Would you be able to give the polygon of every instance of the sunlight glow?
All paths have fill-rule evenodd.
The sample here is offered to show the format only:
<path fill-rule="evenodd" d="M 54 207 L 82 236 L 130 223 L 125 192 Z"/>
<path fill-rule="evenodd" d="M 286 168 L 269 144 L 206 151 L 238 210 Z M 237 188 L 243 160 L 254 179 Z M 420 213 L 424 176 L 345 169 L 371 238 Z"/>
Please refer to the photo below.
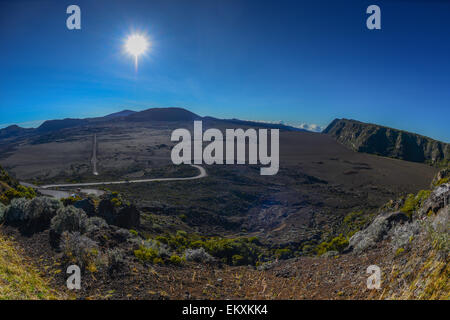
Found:
<path fill-rule="evenodd" d="M 133 34 L 128 37 L 125 44 L 125 48 L 127 52 L 135 58 L 135 66 L 137 71 L 138 63 L 138 57 L 143 54 L 147 51 L 149 47 L 149 43 L 148 39 L 144 36 L 139 34 Z"/>

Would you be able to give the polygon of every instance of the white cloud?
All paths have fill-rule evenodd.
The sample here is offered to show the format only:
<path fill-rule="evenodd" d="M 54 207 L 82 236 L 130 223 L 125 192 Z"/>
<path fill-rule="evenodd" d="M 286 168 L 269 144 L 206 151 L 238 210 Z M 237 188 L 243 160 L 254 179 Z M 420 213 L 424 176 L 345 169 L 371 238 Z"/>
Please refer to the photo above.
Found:
<path fill-rule="evenodd" d="M 301 123 L 299 124 L 286 122 L 281 120 L 277 121 L 257 120 L 245 120 L 248 121 L 263 123 L 274 124 L 278 124 L 290 126 L 297 128 L 306 130 L 314 132 L 320 132 L 324 129 L 321 125 L 315 124 Z"/>
<path fill-rule="evenodd" d="M 301 124 L 297 126 L 296 127 L 310 131 L 317 132 L 321 132 L 323 130 L 322 126 L 315 124 L 301 123 L 303 124 Z"/>

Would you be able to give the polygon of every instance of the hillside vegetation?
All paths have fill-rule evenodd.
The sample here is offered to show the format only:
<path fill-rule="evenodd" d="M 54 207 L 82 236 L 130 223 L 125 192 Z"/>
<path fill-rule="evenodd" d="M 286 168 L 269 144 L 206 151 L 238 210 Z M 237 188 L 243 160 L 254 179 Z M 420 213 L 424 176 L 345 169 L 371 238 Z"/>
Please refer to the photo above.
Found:
<path fill-rule="evenodd" d="M 29 197 L 5 197 L 7 205 L 0 203 L 0 299 L 67 299 L 73 294 L 82 299 L 324 299 L 449 299 L 449 234 L 450 196 L 449 169 L 440 171 L 431 184 L 430 190 L 424 190 L 390 201 L 376 212 L 355 211 L 348 214 L 327 240 L 317 244 L 311 243 L 303 246 L 269 247 L 256 237 L 216 237 L 180 230 L 173 232 L 156 226 L 156 215 L 142 212 L 119 193 L 111 192 L 99 198 L 71 198 L 59 200 L 37 195 L 31 190 L 22 191 L 19 184 L 2 170 L 3 195 L 23 192 Z M 49 283 L 55 288 L 64 289 L 66 279 L 64 270 L 71 264 L 79 265 L 84 277 L 81 291 L 60 293 L 51 289 Z M 365 269 L 374 263 L 383 270 L 382 290 L 367 290 Z M 141 223 L 149 221 L 145 230 Z"/>
<path fill-rule="evenodd" d="M 0 299 L 52 299 L 61 298 L 62 296 L 50 288 L 48 282 L 42 278 L 37 269 L 29 259 L 26 259 L 26 255 L 23 250 L 19 249 L 16 243 L 12 240 L 0 233 Z M 12 178 L 0 167 L 0 223 L 2 222 L 5 210 L 5 204 L 9 204 L 12 199 L 23 197 L 31 198 L 36 195 L 33 189 L 26 188 L 18 184 L 16 180 Z"/>
<path fill-rule="evenodd" d="M 0 234 L 0 300 L 11 299 L 15 300 L 20 299 L 34 300 L 39 299 L 60 299 L 65 297 L 50 287 L 49 282 L 44 279 L 32 262 L 25 258 L 26 256 L 22 250 L 18 249 L 13 241 L 6 238 Z"/>

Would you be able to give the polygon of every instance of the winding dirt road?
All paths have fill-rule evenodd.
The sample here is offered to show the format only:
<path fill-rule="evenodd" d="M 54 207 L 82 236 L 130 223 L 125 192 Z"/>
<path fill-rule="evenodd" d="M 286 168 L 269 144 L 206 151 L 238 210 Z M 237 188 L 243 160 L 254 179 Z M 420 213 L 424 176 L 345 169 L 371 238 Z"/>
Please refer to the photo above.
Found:
<path fill-rule="evenodd" d="M 202 167 L 198 165 L 190 164 L 191 166 L 197 168 L 199 171 L 199 175 L 191 177 L 169 178 L 158 178 L 146 179 L 130 180 L 110 181 L 94 182 L 80 183 L 58 184 L 53 184 L 38 186 L 33 185 L 29 183 L 24 182 L 20 182 L 23 186 L 31 187 L 39 190 L 43 194 L 59 198 L 69 197 L 71 193 L 67 191 L 51 190 L 51 188 L 78 187 L 96 186 L 105 185 L 123 184 L 134 183 L 156 182 L 171 181 L 177 181 L 194 180 L 203 178 L 207 176 L 206 170 Z M 94 134 L 93 139 L 93 145 L 91 161 L 93 174 L 98 176 L 97 165 L 97 151 L 98 147 L 97 142 L 97 136 L 98 135 Z M 93 189 L 83 189 L 87 193 L 94 193 L 98 194 L 104 191 Z"/>
<path fill-rule="evenodd" d="M 63 184 L 54 184 L 39 186 L 39 188 L 46 189 L 50 188 L 65 187 L 82 187 L 87 186 L 110 185 L 117 184 L 140 183 L 150 182 L 167 181 L 177 181 L 194 180 L 203 178 L 207 176 L 206 170 L 202 167 L 198 165 L 191 164 L 191 166 L 196 168 L 200 171 L 199 175 L 191 177 L 169 178 L 155 178 L 149 179 L 127 180 L 114 181 L 96 182 L 81 183 Z"/>
<path fill-rule="evenodd" d="M 69 197 L 73 192 L 64 191 L 58 190 L 53 190 L 50 188 L 69 187 L 84 187 L 88 186 L 111 185 L 116 184 L 139 183 L 152 182 L 175 181 L 181 181 L 201 179 L 202 178 L 207 177 L 207 173 L 205 169 L 199 165 L 195 165 L 191 164 L 191 166 L 197 168 L 200 173 L 196 176 L 191 177 L 169 178 L 155 178 L 149 179 L 129 180 L 97 182 L 84 183 L 62 184 L 54 184 L 39 186 L 24 182 L 19 182 L 25 186 L 34 188 L 40 191 L 42 194 L 52 196 L 59 199 Z M 104 192 L 100 190 L 92 189 L 82 189 L 81 192 L 92 193 Z"/>

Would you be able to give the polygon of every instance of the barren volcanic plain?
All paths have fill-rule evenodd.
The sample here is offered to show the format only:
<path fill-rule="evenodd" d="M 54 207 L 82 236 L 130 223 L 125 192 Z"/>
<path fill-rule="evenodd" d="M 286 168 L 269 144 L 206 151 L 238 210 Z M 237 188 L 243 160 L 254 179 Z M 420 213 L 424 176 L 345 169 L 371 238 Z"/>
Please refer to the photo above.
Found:
<path fill-rule="evenodd" d="M 150 234 L 181 229 L 206 235 L 237 236 L 255 235 L 268 244 L 280 246 L 289 244 L 299 246 L 308 242 L 316 242 L 333 232 L 347 213 L 361 210 L 374 211 L 389 200 L 427 187 L 437 170 L 428 165 L 354 152 L 340 144 L 328 135 L 297 130 L 279 125 L 280 131 L 280 170 L 276 176 L 260 176 L 258 165 L 203 165 L 209 176 L 198 180 L 157 182 L 117 185 L 106 185 L 100 188 L 119 192 L 136 204 L 143 211 L 153 215 L 157 221 L 147 225 L 143 219 L 142 227 Z M 186 165 L 176 166 L 171 163 L 170 152 L 174 143 L 170 141 L 171 132 L 178 127 L 192 129 L 194 119 L 203 120 L 204 129 L 211 127 L 222 129 L 228 128 L 275 127 L 271 125 L 234 120 L 221 120 L 207 117 L 203 118 L 182 109 L 166 109 L 166 113 L 158 109 L 151 109 L 143 112 L 92 119 L 49 121 L 34 131 L 8 135 L 4 133 L 0 143 L 0 164 L 20 181 L 36 184 L 92 182 L 167 177 L 186 177 L 198 175 L 198 170 Z M 91 165 L 93 134 L 97 134 L 97 169 L 100 175 L 93 175 Z"/>

